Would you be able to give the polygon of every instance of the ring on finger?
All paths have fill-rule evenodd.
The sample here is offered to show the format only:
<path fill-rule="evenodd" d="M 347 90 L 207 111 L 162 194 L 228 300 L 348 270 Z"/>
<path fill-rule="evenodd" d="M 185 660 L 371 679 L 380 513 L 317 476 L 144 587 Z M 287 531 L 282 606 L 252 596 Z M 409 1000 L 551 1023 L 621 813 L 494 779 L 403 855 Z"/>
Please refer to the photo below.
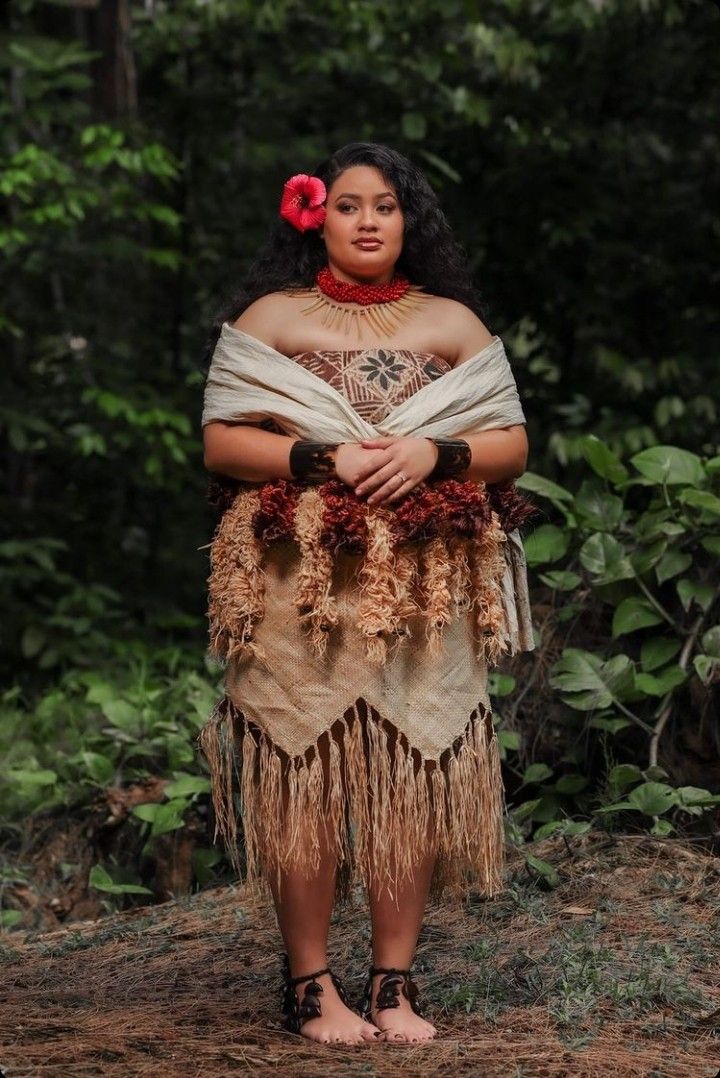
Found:
<path fill-rule="evenodd" d="M 395 474 L 396 478 L 400 478 L 402 484 L 408 481 L 408 478 L 403 471 L 399 471 Z"/>

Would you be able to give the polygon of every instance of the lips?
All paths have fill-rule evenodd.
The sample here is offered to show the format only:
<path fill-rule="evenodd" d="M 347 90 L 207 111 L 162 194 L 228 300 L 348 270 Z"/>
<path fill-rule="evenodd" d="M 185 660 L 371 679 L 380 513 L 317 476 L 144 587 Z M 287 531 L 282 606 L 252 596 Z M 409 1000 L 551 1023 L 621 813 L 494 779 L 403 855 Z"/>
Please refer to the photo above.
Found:
<path fill-rule="evenodd" d="M 357 246 L 362 249 L 371 250 L 377 249 L 382 245 L 382 241 L 366 239 L 364 240 L 353 241 L 355 246 Z"/>

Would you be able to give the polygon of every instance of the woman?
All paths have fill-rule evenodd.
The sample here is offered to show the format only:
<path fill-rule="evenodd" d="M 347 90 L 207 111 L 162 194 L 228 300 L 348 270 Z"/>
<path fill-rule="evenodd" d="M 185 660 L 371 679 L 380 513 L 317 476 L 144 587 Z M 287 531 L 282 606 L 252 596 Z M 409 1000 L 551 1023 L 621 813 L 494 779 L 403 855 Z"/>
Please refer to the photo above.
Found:
<path fill-rule="evenodd" d="M 311 176 L 295 176 L 286 185 L 276 231 L 249 274 L 247 289 L 222 318 L 206 387 L 203 420 L 206 468 L 223 479 L 225 513 L 212 544 L 209 611 L 212 651 L 227 661 L 226 695 L 201 734 L 200 743 L 210 765 L 217 822 L 239 868 L 237 817 L 242 819 L 247 876 L 270 886 L 284 943 L 286 1028 L 321 1042 L 426 1041 L 437 1032 L 421 1015 L 410 970 L 429 892 L 498 891 L 502 864 L 502 786 L 486 684 L 488 667 L 502 652 L 533 648 L 522 549 L 516 528 L 530 512 L 510 482 L 525 469 L 528 448 L 522 410 L 501 341 L 483 325 L 467 268 L 427 180 L 406 158 L 383 146 L 356 142 L 338 151 Z M 334 899 L 348 895 L 356 879 L 367 887 L 372 925 L 372 959 L 362 1017 L 349 1007 L 341 982 L 327 967 L 326 944 Z M 232 794 L 238 778 L 240 814 Z"/>

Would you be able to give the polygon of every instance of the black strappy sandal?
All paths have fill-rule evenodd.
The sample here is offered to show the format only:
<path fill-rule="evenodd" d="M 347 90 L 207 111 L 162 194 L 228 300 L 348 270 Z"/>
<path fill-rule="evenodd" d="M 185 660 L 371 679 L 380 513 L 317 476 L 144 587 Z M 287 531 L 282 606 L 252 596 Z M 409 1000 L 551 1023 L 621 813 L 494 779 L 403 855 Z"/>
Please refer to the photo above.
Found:
<path fill-rule="evenodd" d="M 299 1034 L 305 1022 L 322 1015 L 321 1005 L 319 997 L 323 992 L 323 988 L 316 979 L 321 975 L 329 974 L 333 985 L 344 1005 L 350 1006 L 344 987 L 338 977 L 327 967 L 305 976 L 291 977 L 289 959 L 286 953 L 282 955 L 283 991 L 282 1012 L 285 1016 L 282 1027 L 292 1033 Z M 304 982 L 308 982 L 300 1002 L 295 988 Z"/>
<path fill-rule="evenodd" d="M 372 966 L 370 970 L 361 1006 L 362 1017 L 369 1021 L 373 1021 L 371 1014 L 372 1006 L 372 978 L 379 974 L 384 974 L 379 985 L 375 1007 L 376 1011 L 400 1007 L 400 992 L 409 1002 L 412 1010 L 416 1015 L 423 1017 L 422 1012 L 418 1003 L 419 990 L 411 975 L 411 969 L 405 970 Z"/>

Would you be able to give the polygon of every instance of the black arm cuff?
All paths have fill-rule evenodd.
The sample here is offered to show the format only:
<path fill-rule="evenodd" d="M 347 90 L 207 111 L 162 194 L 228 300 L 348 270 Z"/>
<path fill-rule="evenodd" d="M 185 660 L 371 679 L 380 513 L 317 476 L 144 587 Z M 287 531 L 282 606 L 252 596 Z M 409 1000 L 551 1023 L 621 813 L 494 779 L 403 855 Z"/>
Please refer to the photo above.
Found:
<path fill-rule="evenodd" d="M 432 480 L 451 478 L 455 477 L 465 472 L 472 462 L 472 452 L 468 442 L 461 439 L 454 440 L 448 439 L 432 439 L 438 450 L 438 457 L 435 467 L 428 478 Z"/>
<path fill-rule="evenodd" d="M 289 467 L 293 478 L 325 481 L 335 476 L 335 465 L 330 451 L 337 449 L 339 443 L 319 443 L 299 440 L 294 442 L 290 450 L 289 461 Z"/>

